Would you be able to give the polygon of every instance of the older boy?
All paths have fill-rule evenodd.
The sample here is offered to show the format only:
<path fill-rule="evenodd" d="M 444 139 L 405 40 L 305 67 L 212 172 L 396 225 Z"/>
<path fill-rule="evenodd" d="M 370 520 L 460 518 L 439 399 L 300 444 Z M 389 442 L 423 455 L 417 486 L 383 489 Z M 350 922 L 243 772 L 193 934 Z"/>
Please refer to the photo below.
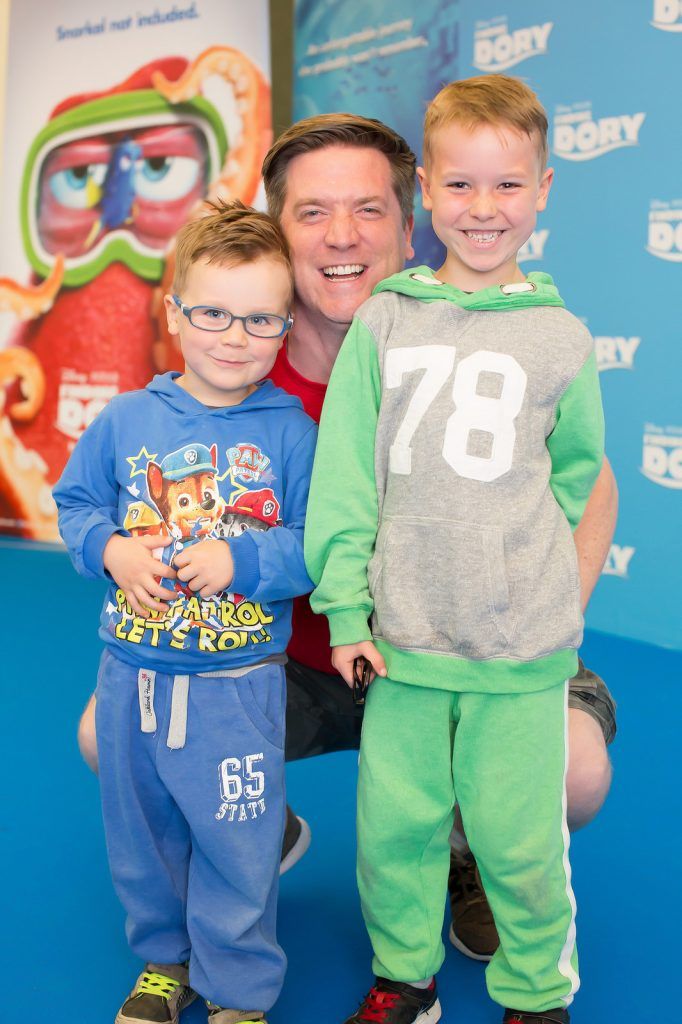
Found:
<path fill-rule="evenodd" d="M 207 1000 L 211 1024 L 261 1022 L 281 990 L 286 960 L 275 936 L 275 908 L 284 817 L 284 660 L 290 634 L 291 598 L 310 589 L 302 555 L 302 532 L 316 429 L 297 401 L 266 380 L 291 320 L 292 279 L 287 245 L 278 227 L 268 217 L 237 204 L 218 206 L 180 231 L 173 293 L 165 296 L 169 330 L 179 337 L 186 371 L 158 376 L 145 390 L 116 397 L 81 438 L 56 488 L 60 529 L 77 569 L 85 576 L 107 576 L 112 581 L 102 610 L 100 635 L 105 644 L 97 686 L 97 728 L 103 812 L 110 865 L 115 886 L 128 915 L 127 934 L 132 950 L 148 963 L 116 1018 L 116 1024 L 176 1023 L 196 991 Z"/>
<path fill-rule="evenodd" d="M 546 204 L 553 173 L 546 165 L 546 115 L 532 91 L 507 76 L 488 76 L 449 85 L 430 104 L 425 125 L 425 167 L 419 171 L 424 201 L 448 254 L 437 275 L 425 267 L 392 277 L 374 289 L 381 294 L 361 307 L 334 367 L 322 421 L 306 527 L 306 560 L 317 587 L 311 604 L 329 617 L 335 666 L 350 685 L 356 657 L 367 658 L 378 674 L 369 691 L 363 729 L 358 800 L 358 875 L 364 914 L 374 949 L 375 985 L 348 1023 L 423 1024 L 441 1019 L 433 976 L 443 961 L 441 930 L 453 805 L 456 799 L 500 933 L 500 946 L 487 971 L 488 991 L 505 1009 L 504 1022 L 565 1022 L 578 981 L 566 814 L 566 680 L 575 672 L 582 629 L 580 581 L 573 536 L 603 459 L 603 425 L 597 371 L 590 336 L 568 312 L 547 274 L 522 274 L 516 256 Z"/>

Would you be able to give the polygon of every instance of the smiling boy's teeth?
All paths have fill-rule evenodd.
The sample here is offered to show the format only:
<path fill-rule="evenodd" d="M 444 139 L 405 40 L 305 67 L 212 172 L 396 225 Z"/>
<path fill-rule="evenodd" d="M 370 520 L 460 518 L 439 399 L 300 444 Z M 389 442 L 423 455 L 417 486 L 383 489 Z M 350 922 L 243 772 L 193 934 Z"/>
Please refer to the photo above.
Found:
<path fill-rule="evenodd" d="M 353 275 L 361 273 L 364 269 L 364 265 L 341 265 L 337 266 L 323 267 L 323 273 L 327 276 L 336 276 Z"/>
<path fill-rule="evenodd" d="M 486 242 L 495 240 L 501 233 L 500 231 L 486 232 L 481 232 L 467 231 L 465 235 L 471 239 L 478 242 Z"/>

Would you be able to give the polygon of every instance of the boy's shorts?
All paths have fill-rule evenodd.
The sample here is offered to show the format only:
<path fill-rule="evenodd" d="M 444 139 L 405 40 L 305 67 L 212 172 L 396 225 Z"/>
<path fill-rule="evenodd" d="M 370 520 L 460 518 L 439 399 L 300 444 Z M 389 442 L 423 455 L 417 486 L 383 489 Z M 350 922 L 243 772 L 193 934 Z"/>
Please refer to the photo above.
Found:
<path fill-rule="evenodd" d="M 359 749 L 363 709 L 353 703 L 351 690 L 338 675 L 322 672 L 289 658 L 285 669 L 287 680 L 287 700 L 286 761 L 292 761 L 335 751 Z M 616 703 L 603 680 L 584 666 L 580 659 L 578 673 L 570 680 L 568 706 L 586 712 L 600 725 L 606 745 L 612 742 L 616 734 Z"/>

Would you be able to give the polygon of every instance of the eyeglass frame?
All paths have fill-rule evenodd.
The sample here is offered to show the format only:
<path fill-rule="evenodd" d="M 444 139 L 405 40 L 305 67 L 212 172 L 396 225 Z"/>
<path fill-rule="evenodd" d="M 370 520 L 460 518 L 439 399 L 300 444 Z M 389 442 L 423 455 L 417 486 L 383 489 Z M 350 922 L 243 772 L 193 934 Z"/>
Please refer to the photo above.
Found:
<path fill-rule="evenodd" d="M 246 316 L 240 316 L 232 313 L 227 309 L 209 304 L 201 304 L 191 307 L 182 302 L 178 295 L 174 293 L 172 297 L 175 304 L 186 317 L 192 326 L 208 333 L 218 333 L 228 330 L 232 325 L 234 321 L 241 321 L 247 334 L 251 337 L 259 338 L 261 340 L 277 340 L 293 327 L 294 319 L 290 312 L 285 319 L 276 314 L 263 312 L 250 314 Z M 224 326 L 214 329 L 197 325 L 192 322 L 191 315 L 195 309 L 214 309 L 226 314 L 230 317 L 230 321 Z M 282 321 L 283 326 L 278 334 L 269 336 L 253 334 L 248 328 L 246 321 L 253 316 L 273 317 Z"/>

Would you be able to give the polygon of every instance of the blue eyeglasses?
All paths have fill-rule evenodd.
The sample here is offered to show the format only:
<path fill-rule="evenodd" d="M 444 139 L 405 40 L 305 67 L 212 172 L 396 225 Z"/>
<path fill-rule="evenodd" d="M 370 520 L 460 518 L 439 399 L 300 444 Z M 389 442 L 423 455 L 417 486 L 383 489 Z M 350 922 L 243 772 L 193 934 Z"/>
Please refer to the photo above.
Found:
<path fill-rule="evenodd" d="M 242 322 L 247 333 L 252 336 L 267 339 L 277 339 L 293 327 L 294 319 L 290 314 L 286 319 L 276 315 L 267 313 L 256 313 L 245 316 L 239 316 L 219 307 L 203 305 L 189 307 L 183 303 L 178 295 L 173 295 L 173 301 L 193 326 L 199 329 L 211 332 L 218 332 L 227 330 L 235 320 Z"/>

